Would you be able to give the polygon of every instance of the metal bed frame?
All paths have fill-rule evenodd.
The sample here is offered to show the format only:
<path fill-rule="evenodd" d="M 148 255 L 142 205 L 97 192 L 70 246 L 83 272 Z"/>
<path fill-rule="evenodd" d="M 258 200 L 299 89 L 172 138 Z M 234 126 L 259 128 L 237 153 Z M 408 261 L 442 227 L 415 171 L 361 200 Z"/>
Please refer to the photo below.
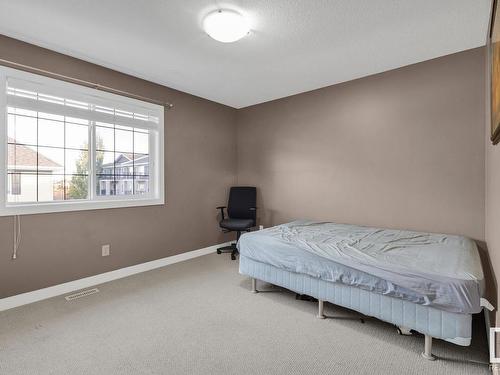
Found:
<path fill-rule="evenodd" d="M 280 286 L 294 292 L 311 296 L 318 300 L 318 318 L 324 319 L 324 302 L 326 301 L 396 325 L 401 333 L 408 332 L 413 329 L 425 336 L 422 357 L 428 360 L 435 360 L 436 358 L 432 353 L 432 346 L 433 338 L 442 339 L 461 346 L 470 346 L 472 331 L 472 315 L 443 311 L 434 307 L 421 305 L 408 301 L 372 292 L 356 287 L 317 279 L 305 274 L 300 274 L 277 268 L 271 265 L 259 262 L 244 256 L 240 256 L 240 273 L 249 276 L 251 280 L 251 289 L 253 293 L 258 293 L 257 280 Z"/>

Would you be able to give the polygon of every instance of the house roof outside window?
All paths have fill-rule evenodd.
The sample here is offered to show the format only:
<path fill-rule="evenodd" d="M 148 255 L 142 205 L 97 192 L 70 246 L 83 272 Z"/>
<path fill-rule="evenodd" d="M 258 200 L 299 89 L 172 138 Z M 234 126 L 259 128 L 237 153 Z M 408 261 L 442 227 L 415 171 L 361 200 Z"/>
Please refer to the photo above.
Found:
<path fill-rule="evenodd" d="M 30 147 L 25 145 L 15 144 L 15 147 L 8 147 L 8 160 L 10 161 L 14 160 L 16 164 L 9 164 L 8 168 L 18 169 L 20 166 L 23 170 L 27 167 L 34 167 L 38 166 L 48 170 L 59 169 L 63 168 L 63 166 L 59 164 L 40 153 L 39 153 Z M 14 144 L 16 141 L 10 138 L 9 137 L 8 142 Z"/>

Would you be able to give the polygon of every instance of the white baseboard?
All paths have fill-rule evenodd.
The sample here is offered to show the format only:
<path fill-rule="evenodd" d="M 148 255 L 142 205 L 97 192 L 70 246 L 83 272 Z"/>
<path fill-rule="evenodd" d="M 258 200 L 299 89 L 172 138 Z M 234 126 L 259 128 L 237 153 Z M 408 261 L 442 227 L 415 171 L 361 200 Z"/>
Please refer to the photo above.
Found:
<path fill-rule="evenodd" d="M 230 242 L 216 245 L 152 261 L 131 266 L 108 272 L 60 284 L 45 288 L 0 299 L 0 311 L 6 310 L 39 301 L 93 286 L 125 277 L 155 269 L 176 263 L 215 252 L 218 247 L 229 245 Z"/>
<path fill-rule="evenodd" d="M 490 312 L 487 308 L 483 308 L 483 313 L 484 315 L 486 332 L 487 340 L 489 348 L 490 356 L 492 349 L 490 343 L 490 330 L 492 327 L 491 328 L 490 316 Z"/>

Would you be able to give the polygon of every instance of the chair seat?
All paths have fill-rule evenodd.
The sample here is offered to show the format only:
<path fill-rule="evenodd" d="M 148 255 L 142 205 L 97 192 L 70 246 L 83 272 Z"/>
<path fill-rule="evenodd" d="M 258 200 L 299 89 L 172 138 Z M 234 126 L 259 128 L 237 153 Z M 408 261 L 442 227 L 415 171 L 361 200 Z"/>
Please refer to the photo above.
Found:
<path fill-rule="evenodd" d="M 220 227 L 230 230 L 236 231 L 241 230 L 246 230 L 252 228 L 254 225 L 254 221 L 251 219 L 237 219 L 227 218 L 229 219 L 225 219 L 220 222 Z"/>

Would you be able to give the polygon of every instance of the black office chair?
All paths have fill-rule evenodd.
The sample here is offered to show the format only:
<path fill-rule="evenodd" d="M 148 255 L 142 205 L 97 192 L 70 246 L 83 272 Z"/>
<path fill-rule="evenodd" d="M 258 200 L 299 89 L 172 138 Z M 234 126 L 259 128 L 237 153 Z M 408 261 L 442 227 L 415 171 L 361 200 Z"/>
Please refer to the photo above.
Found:
<path fill-rule="evenodd" d="M 241 232 L 248 232 L 252 228 L 256 226 L 256 187 L 231 187 L 227 209 L 228 218 L 225 217 L 224 209 L 226 206 L 217 207 L 221 212 L 221 219 L 219 226 L 226 232 L 237 231 L 237 241 L 238 241 L 241 235 Z M 217 253 L 220 254 L 223 252 L 231 252 L 231 259 L 235 260 L 238 253 L 236 243 L 223 247 L 217 249 Z"/>

